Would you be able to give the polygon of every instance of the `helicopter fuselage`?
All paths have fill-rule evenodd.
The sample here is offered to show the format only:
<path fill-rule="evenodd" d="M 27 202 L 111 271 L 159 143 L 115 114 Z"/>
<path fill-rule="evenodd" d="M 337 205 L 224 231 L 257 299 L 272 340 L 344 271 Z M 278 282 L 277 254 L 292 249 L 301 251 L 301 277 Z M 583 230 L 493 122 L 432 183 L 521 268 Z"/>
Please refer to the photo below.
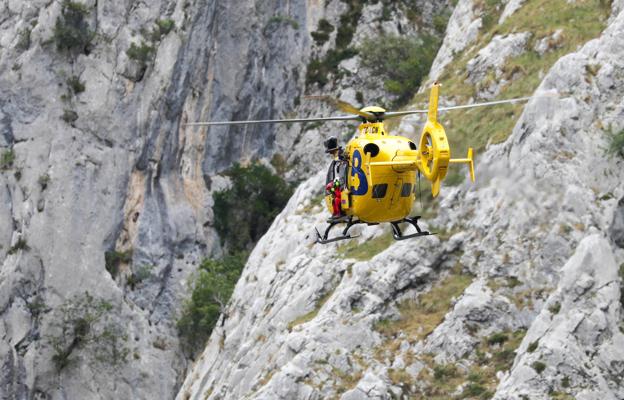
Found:
<path fill-rule="evenodd" d="M 348 142 L 345 151 L 348 161 L 348 167 L 346 171 L 347 190 L 343 190 L 341 207 L 344 214 L 354 216 L 367 223 L 377 223 L 399 221 L 408 216 L 412 208 L 415 196 L 416 174 L 417 168 L 414 163 L 410 165 L 391 165 L 392 162 L 407 157 L 413 160 L 417 159 L 416 144 L 408 138 L 400 136 L 387 135 L 383 122 L 363 123 L 358 127 L 359 135 Z M 326 196 L 328 208 L 331 211 L 331 196 Z"/>

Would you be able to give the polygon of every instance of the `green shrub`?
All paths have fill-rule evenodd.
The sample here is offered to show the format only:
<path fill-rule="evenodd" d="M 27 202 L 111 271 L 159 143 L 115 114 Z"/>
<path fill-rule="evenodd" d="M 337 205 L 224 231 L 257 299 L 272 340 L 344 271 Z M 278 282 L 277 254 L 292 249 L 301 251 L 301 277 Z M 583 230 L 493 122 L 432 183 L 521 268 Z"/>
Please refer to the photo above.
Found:
<path fill-rule="evenodd" d="M 356 91 L 356 96 L 355 94 L 356 100 L 359 104 L 359 105 L 363 105 L 365 102 L 364 96 L 362 92 L 360 91 Z"/>
<path fill-rule="evenodd" d="M 279 175 L 283 175 L 289 170 L 289 166 L 287 161 L 283 155 L 279 153 L 275 153 L 277 154 L 274 154 L 270 162 L 273 167 L 274 167 L 277 174 Z"/>
<path fill-rule="evenodd" d="M 31 249 L 30 248 L 27 244 L 26 240 L 23 238 L 19 238 L 17 242 L 8 250 L 8 254 L 11 255 L 16 253 L 21 250 L 27 251 Z"/>
<path fill-rule="evenodd" d="M 337 49 L 342 49 L 346 48 L 350 45 L 356 30 L 358 22 L 361 16 L 364 3 L 358 0 L 349 0 L 344 2 L 346 2 L 349 8 L 344 14 L 342 14 L 339 20 L 339 25 L 337 31 L 335 44 Z"/>
<path fill-rule="evenodd" d="M 77 113 L 73 110 L 69 109 L 65 109 L 61 117 L 62 120 L 69 124 L 73 124 L 78 118 L 79 117 Z"/>
<path fill-rule="evenodd" d="M 617 133 L 609 133 L 608 146 L 607 153 L 611 156 L 619 156 L 624 158 L 624 129 Z"/>
<path fill-rule="evenodd" d="M 76 53 L 83 53 L 87 52 L 93 38 L 94 34 L 89 28 L 86 18 L 90 12 L 86 5 L 76 2 L 64 0 L 62 4 L 61 14 L 55 23 L 53 40 L 55 41 L 58 50 Z"/>
<path fill-rule="evenodd" d="M 267 24 L 267 26 L 269 26 L 273 24 L 285 24 L 290 26 L 294 29 L 299 29 L 299 23 L 294 18 L 287 16 L 279 14 L 278 15 L 272 16 L 269 20 Z"/>
<path fill-rule="evenodd" d="M 44 173 L 38 178 L 38 182 L 42 190 L 45 190 L 47 187 L 50 181 L 50 177 L 48 173 Z"/>
<path fill-rule="evenodd" d="M 224 310 L 246 261 L 247 253 L 240 252 L 233 255 L 228 255 L 220 260 L 205 260 L 201 265 L 197 274 L 191 282 L 192 293 L 190 298 L 185 304 L 180 318 L 177 323 L 178 330 L 183 346 L 188 353 L 193 355 L 203 349 L 220 315 Z"/>
<path fill-rule="evenodd" d="M 561 308 L 561 304 L 558 302 L 556 302 L 556 303 L 549 307 L 549 311 L 553 314 L 555 315 L 558 314 Z"/>
<path fill-rule="evenodd" d="M 130 47 L 126 52 L 127 56 L 131 59 L 136 61 L 142 66 L 146 66 L 149 61 L 151 61 L 151 56 L 154 51 L 154 48 L 142 41 L 141 45 L 137 45 L 136 43 L 132 43 Z"/>
<path fill-rule="evenodd" d="M 45 337 L 54 351 L 52 360 L 58 372 L 71 364 L 71 355 L 77 350 L 89 350 L 94 360 L 109 365 L 115 366 L 126 361 L 129 349 L 124 346 L 127 339 L 124 327 L 118 322 L 114 322 L 113 317 L 118 313 L 113 308 L 112 304 L 102 299 L 96 299 L 87 292 L 83 294 L 75 296 L 60 306 L 51 322 L 51 329 L 46 330 L 53 333 Z"/>
<path fill-rule="evenodd" d="M 315 57 L 311 59 L 306 72 L 306 85 L 318 84 L 321 87 L 328 83 L 330 73 L 338 78 L 342 75 L 337 69 L 339 63 L 358 54 L 358 51 L 350 46 L 354 34 L 360 17 L 364 3 L 356 0 L 346 0 L 348 9 L 340 18 L 337 30 L 335 44 L 335 49 L 329 50 L 322 59 Z M 319 31 L 327 33 L 327 38 L 329 38 L 329 31 L 331 24 L 327 23 L 321 23 L 322 19 L 319 23 Z M 323 33 L 321 33 L 320 41 L 324 38 Z"/>
<path fill-rule="evenodd" d="M 463 392 L 462 391 L 462 395 L 469 397 L 477 397 L 481 395 L 487 391 L 487 388 L 482 385 L 478 383 L 469 383 L 465 388 Z"/>
<path fill-rule="evenodd" d="M 570 378 L 568 376 L 564 376 L 564 377 L 561 382 L 561 386 L 564 388 L 569 388 L 570 386 Z"/>
<path fill-rule="evenodd" d="M 502 333 L 499 332 L 492 335 L 487 339 L 487 341 L 489 345 L 502 344 L 508 340 L 509 338 L 506 334 Z"/>
<path fill-rule="evenodd" d="M 535 341 L 530 343 L 527 347 L 527 352 L 531 353 L 535 351 L 537 348 L 539 344 L 539 339 Z"/>
<path fill-rule="evenodd" d="M 433 21 L 434 29 L 439 33 L 443 34 L 446 30 L 447 25 L 451 14 L 450 11 L 446 10 L 442 13 L 438 14 L 433 17 Z"/>
<path fill-rule="evenodd" d="M 77 76 L 71 76 L 71 77 L 67 79 L 67 84 L 70 89 L 73 93 L 73 94 L 77 94 L 81 93 L 85 91 L 85 86 L 84 82 L 80 81 L 80 78 Z"/>
<path fill-rule="evenodd" d="M 4 151 L 0 157 L 0 170 L 6 170 L 12 167 L 15 160 L 15 155 L 14 150 L 10 149 L 5 151 Z"/>
<path fill-rule="evenodd" d="M 452 364 L 448 364 L 444 365 L 435 365 L 433 369 L 434 375 L 434 380 L 443 380 L 454 377 L 458 375 L 457 367 Z"/>
<path fill-rule="evenodd" d="M 121 263 L 129 263 L 132 261 L 132 257 L 133 251 L 129 250 L 123 252 L 119 252 L 114 250 L 105 252 L 105 268 L 111 275 L 114 279 L 118 276 L 119 272 L 119 267 Z"/>
<path fill-rule="evenodd" d="M 126 280 L 126 284 L 131 287 L 132 290 L 134 290 L 136 286 L 142 282 L 150 277 L 154 268 L 154 265 L 142 265 L 134 271 L 128 276 Z"/>
<path fill-rule="evenodd" d="M 427 74 L 439 47 L 441 43 L 439 38 L 432 36 L 424 36 L 420 38 L 390 36 L 386 35 L 381 37 L 364 41 L 360 49 L 362 60 L 362 66 L 370 70 L 372 74 L 377 76 L 384 81 L 384 85 L 387 91 L 397 96 L 394 106 L 405 105 L 418 89 L 422 80 Z M 383 47 L 377 44 L 383 42 Z"/>
<path fill-rule="evenodd" d="M 337 74 L 337 69 L 340 62 L 346 59 L 348 59 L 358 54 L 357 50 L 353 48 L 345 48 L 347 49 L 337 50 L 333 49 L 327 52 L 327 53 L 323 59 L 313 58 L 308 65 L 306 76 L 306 85 L 316 84 L 315 83 L 322 87 L 329 82 L 328 76 L 330 73 Z"/>
<path fill-rule="evenodd" d="M 152 43 L 159 42 L 162 38 L 164 36 L 171 32 L 175 27 L 175 22 L 171 19 L 159 19 L 155 21 L 153 26 L 151 30 L 146 28 L 141 29 L 142 35 L 146 38 Z"/>
<path fill-rule="evenodd" d="M 156 21 L 156 23 L 159 32 L 161 36 L 166 35 L 173 30 L 175 26 L 175 22 L 171 19 L 160 19 Z"/>
<path fill-rule="evenodd" d="M 268 229 L 275 218 L 286 204 L 292 193 L 293 188 L 280 177 L 272 174 L 271 170 L 261 164 L 255 163 L 247 167 L 243 167 L 237 164 L 232 167 L 227 173 L 231 180 L 232 184 L 231 188 L 214 194 L 214 226 L 227 248 L 232 252 L 248 250 L 261 238 Z"/>
<path fill-rule="evenodd" d="M 538 374 L 540 374 L 545 370 L 546 366 L 547 365 L 540 361 L 536 361 L 532 363 L 531 366 Z"/>
<path fill-rule="evenodd" d="M 30 28 L 27 28 L 20 31 L 17 46 L 18 49 L 24 51 L 31 47 L 31 33 L 32 32 Z"/>
<path fill-rule="evenodd" d="M 318 26 L 317 31 L 311 33 L 312 37 L 318 45 L 322 45 L 329 40 L 330 35 L 334 30 L 334 26 L 325 19 L 320 19 Z"/>

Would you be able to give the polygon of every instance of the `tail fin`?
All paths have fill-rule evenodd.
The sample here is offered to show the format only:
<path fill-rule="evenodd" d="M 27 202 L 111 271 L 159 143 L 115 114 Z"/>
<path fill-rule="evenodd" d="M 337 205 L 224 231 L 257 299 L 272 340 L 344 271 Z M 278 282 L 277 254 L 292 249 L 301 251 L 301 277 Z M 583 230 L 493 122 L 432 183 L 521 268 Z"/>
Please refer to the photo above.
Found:
<path fill-rule="evenodd" d="M 470 172 L 470 177 L 472 182 L 475 182 L 474 159 L 473 161 L 473 150 L 474 149 L 470 148 L 468 150 L 467 157 L 463 159 L 451 159 L 450 158 L 449 163 L 464 163 L 468 164 Z"/>

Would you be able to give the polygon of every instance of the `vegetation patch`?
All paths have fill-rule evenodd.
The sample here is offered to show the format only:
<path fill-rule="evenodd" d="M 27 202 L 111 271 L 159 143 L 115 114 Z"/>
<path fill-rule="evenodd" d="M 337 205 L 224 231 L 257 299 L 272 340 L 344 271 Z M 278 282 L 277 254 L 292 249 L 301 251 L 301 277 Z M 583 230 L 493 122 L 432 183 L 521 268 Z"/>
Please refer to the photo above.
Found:
<path fill-rule="evenodd" d="M 299 317 L 292 321 L 288 325 L 288 330 L 291 331 L 295 327 L 302 324 L 310 321 L 314 319 L 318 314 L 320 310 L 327 301 L 333 294 L 335 290 L 331 289 L 316 302 L 315 308 L 311 311 Z"/>
<path fill-rule="evenodd" d="M 537 339 L 537 340 L 530 343 L 527 348 L 527 352 L 529 353 L 533 353 L 537 348 L 539 344 L 539 339 Z"/>
<path fill-rule="evenodd" d="M 126 280 L 126 284 L 133 290 L 142 282 L 151 277 L 154 266 L 152 265 L 143 265 L 139 267 L 129 275 L 127 276 Z"/>
<path fill-rule="evenodd" d="M 153 46 L 151 46 L 145 42 L 141 42 L 141 44 L 132 43 L 130 47 L 126 52 L 127 56 L 131 59 L 137 62 L 140 66 L 145 67 L 151 59 L 151 57 L 155 50 Z"/>
<path fill-rule="evenodd" d="M 76 121 L 79 117 L 76 111 L 69 109 L 64 109 L 62 116 L 61 114 L 61 119 L 67 123 L 71 125 Z"/>
<path fill-rule="evenodd" d="M 395 321 L 383 321 L 376 325 L 376 329 L 386 337 L 393 337 L 400 332 L 404 333 L 412 343 L 423 339 L 427 336 L 443 321 L 444 317 L 450 308 L 453 298 L 460 296 L 473 280 L 473 276 L 462 272 L 461 267 L 458 267 L 450 271 L 449 275 L 444 278 L 427 292 L 420 294 L 416 300 L 408 300 L 399 304 L 400 318 Z"/>
<path fill-rule="evenodd" d="M 156 41 L 161 40 L 161 38 L 171 32 L 175 27 L 175 22 L 171 19 L 160 19 L 155 21 L 155 25 L 151 33 L 151 37 L 152 41 Z"/>
<path fill-rule="evenodd" d="M 71 76 L 71 77 L 67 79 L 67 83 L 68 87 L 71 91 L 74 94 L 78 94 L 84 92 L 86 88 L 84 82 L 80 80 L 81 79 L 77 76 Z"/>
<path fill-rule="evenodd" d="M 50 181 L 50 177 L 48 173 L 44 173 L 38 178 L 38 182 L 40 186 L 42 191 L 46 190 L 48 186 Z"/>
<path fill-rule="evenodd" d="M 343 60 L 351 58 L 358 54 L 357 50 L 351 47 L 343 49 L 333 49 L 328 51 L 324 58 L 320 59 L 315 57 L 311 60 L 308 66 L 306 76 L 306 85 L 311 86 L 309 85 L 318 84 L 320 88 L 328 83 L 330 74 L 337 73 L 338 66 Z M 339 71 L 337 77 L 341 76 Z"/>
<path fill-rule="evenodd" d="M 546 364 L 540 361 L 536 361 L 532 363 L 531 366 L 538 374 L 540 374 L 545 370 L 546 366 Z"/>
<path fill-rule="evenodd" d="M 119 310 L 114 310 L 112 304 L 102 299 L 95 298 L 87 292 L 83 294 L 75 296 L 61 305 L 57 311 L 56 318 L 52 319 L 50 333 L 46 338 L 54 351 L 52 359 L 57 371 L 61 371 L 71 364 L 72 356 L 76 351 L 80 350 L 91 355 L 93 360 L 106 365 L 117 366 L 125 362 L 130 351 L 126 346 L 127 338 L 124 326 L 114 319 Z"/>
<path fill-rule="evenodd" d="M 334 26 L 325 19 L 320 19 L 318 26 L 317 31 L 311 33 L 312 38 L 314 39 L 317 45 L 321 45 L 328 41 L 331 33 L 335 30 Z"/>
<path fill-rule="evenodd" d="M 225 246 L 232 252 L 247 251 L 261 238 L 268 229 L 275 218 L 287 203 L 294 189 L 281 177 L 272 173 L 270 169 L 258 163 L 254 163 L 246 167 L 236 164 L 225 174 L 231 178 L 232 186 L 228 189 L 214 194 L 214 225 Z"/>
<path fill-rule="evenodd" d="M 348 8 L 340 17 L 336 33 L 335 48 L 328 51 L 323 58 L 313 57 L 308 66 L 306 74 L 306 85 L 311 86 L 317 84 L 320 88 L 328 83 L 330 75 L 334 75 L 334 78 L 340 78 L 344 72 L 337 69 L 341 61 L 351 58 L 358 54 L 357 50 L 350 46 L 363 8 L 366 2 L 355 0 L 346 0 L 342 2 L 347 4 Z M 325 30 L 331 29 L 327 24 L 323 24 Z M 321 33 L 320 41 L 324 38 L 323 33 Z M 319 23 L 319 29 L 321 29 L 321 23 Z M 329 33 L 327 33 L 327 38 L 329 37 Z"/>
<path fill-rule="evenodd" d="M 423 79 L 427 74 L 441 44 L 441 40 L 435 36 L 407 37 L 386 35 L 386 36 L 366 40 L 359 50 L 362 60 L 362 66 L 370 70 L 372 74 L 384 80 L 384 88 L 398 98 L 393 105 L 396 107 L 404 105 L 410 101 L 412 96 L 418 89 Z M 381 42 L 384 46 L 378 46 Z"/>
<path fill-rule="evenodd" d="M 87 53 L 91 43 L 95 35 L 89 28 L 87 17 L 90 11 L 86 5 L 78 2 L 64 0 L 61 7 L 61 14 L 55 23 L 53 39 L 56 44 L 58 50 L 76 54 L 81 53 Z"/>
<path fill-rule="evenodd" d="M 289 166 L 287 161 L 285 157 L 281 154 L 277 153 L 272 156 L 270 163 L 273 167 L 275 170 L 277 175 L 280 176 L 284 176 L 285 173 L 289 170 Z"/>
<path fill-rule="evenodd" d="M 133 251 L 131 249 L 129 250 L 120 252 L 115 250 L 105 252 L 105 267 L 110 274 L 114 280 L 119 274 L 120 270 L 120 266 L 122 263 L 127 264 L 131 262 L 132 260 Z"/>
<path fill-rule="evenodd" d="M 269 20 L 267 24 L 267 26 L 269 26 L 275 24 L 279 25 L 283 24 L 287 26 L 291 26 L 292 28 L 296 30 L 300 28 L 298 21 L 293 18 L 289 16 L 278 14 L 279 15 L 272 16 Z"/>
<path fill-rule="evenodd" d="M 400 369 L 388 368 L 388 376 L 393 384 L 399 386 L 403 387 L 404 389 L 414 384 L 414 378 L 404 369 Z"/>
<path fill-rule="evenodd" d="M 7 254 L 11 255 L 16 253 L 19 251 L 26 251 L 30 250 L 30 248 L 27 243 L 25 239 L 20 237 L 16 243 L 8 250 Z"/>
<path fill-rule="evenodd" d="M 25 28 L 19 32 L 19 36 L 17 44 L 17 49 L 23 51 L 25 51 L 30 48 L 31 44 L 31 34 L 32 32 L 30 28 Z"/>
<path fill-rule="evenodd" d="M 15 160 L 15 154 L 13 150 L 9 148 L 9 150 L 4 151 L 0 157 L 0 170 L 7 170 L 11 168 L 12 167 Z"/>
<path fill-rule="evenodd" d="M 618 156 L 624 158 L 624 129 L 616 133 L 610 132 L 608 136 L 608 143 L 607 154 L 610 156 Z"/>
<path fill-rule="evenodd" d="M 227 255 L 223 258 L 218 260 L 212 259 L 205 260 L 200 266 L 199 270 L 191 281 L 190 286 L 192 293 L 190 299 L 186 301 L 177 324 L 178 332 L 184 349 L 189 355 L 194 356 L 203 349 L 221 313 L 223 313 L 245 264 L 247 257 L 247 253 L 238 253 L 231 255 Z"/>
<path fill-rule="evenodd" d="M 339 246 L 337 251 L 340 258 L 352 258 L 361 261 L 366 261 L 371 259 L 376 255 L 384 251 L 394 243 L 394 238 L 387 232 L 384 233 L 365 242 L 359 244 L 355 239 Z"/>
<path fill-rule="evenodd" d="M 419 374 L 418 381 L 422 384 L 415 393 L 408 393 L 414 398 L 451 399 L 491 399 L 499 383 L 496 377 L 496 372 L 510 370 L 515 356 L 515 351 L 521 342 L 526 332 L 525 329 L 513 332 L 507 331 L 498 333 L 482 340 L 475 350 L 475 355 L 472 366 L 458 368 L 456 364 L 437 364 L 434 360 L 432 355 L 425 355 L 419 356 L 426 366 Z M 508 338 L 502 342 L 498 339 L 491 344 L 493 337 L 502 338 Z M 459 392 L 460 385 L 464 389 Z"/>
<path fill-rule="evenodd" d="M 501 25 L 497 24 L 502 8 L 498 0 L 483 0 L 476 3 L 483 15 L 483 26 L 476 44 L 455 55 L 453 62 L 446 67 L 439 80 L 443 83 L 442 96 L 453 100 L 458 103 L 465 103 L 473 99 L 478 99 L 477 92 L 501 80 L 492 74 L 478 88 L 468 82 L 467 63 L 476 56 L 478 52 L 490 42 L 494 36 L 527 31 L 533 34 L 526 46 L 527 51 L 519 56 L 510 58 L 502 68 L 503 76 L 508 82 L 501 86 L 499 94 L 492 100 L 526 96 L 531 95 L 542 80 L 543 75 L 564 55 L 576 50 L 581 45 L 600 34 L 605 27 L 610 11 L 610 6 L 601 0 L 592 0 L 570 3 L 565 0 L 536 0 L 528 1 Z M 440 121 L 449 133 L 449 142 L 454 154 L 466 154 L 467 147 L 474 147 L 476 156 L 490 143 L 499 143 L 507 139 L 522 112 L 523 104 L 509 104 L 483 109 L 458 110 L 441 114 Z M 561 39 L 542 55 L 533 49 L 538 41 L 551 36 L 559 29 L 563 31 Z M 426 104 L 429 92 L 416 95 L 414 99 L 417 103 Z"/>
<path fill-rule="evenodd" d="M 507 341 L 509 339 L 508 335 L 502 332 L 500 332 L 494 334 L 487 338 L 487 342 L 490 346 L 495 345 L 500 345 Z"/>
<path fill-rule="evenodd" d="M 226 249 L 226 255 L 221 259 L 209 259 L 202 262 L 197 273 L 190 283 L 191 296 L 185 304 L 177 325 L 183 348 L 189 355 L 193 356 L 204 347 L 220 315 L 225 312 L 227 304 L 247 260 L 248 252 L 269 228 L 274 219 L 283 208 L 292 194 L 293 188 L 279 176 L 272 173 L 270 169 L 257 162 L 246 167 L 236 164 L 225 174 L 230 177 L 232 184 L 230 188 L 214 194 L 214 225 Z M 280 165 L 280 160 L 276 160 L 276 170 Z"/>
<path fill-rule="evenodd" d="M 554 315 L 558 314 L 561 309 L 561 305 L 558 301 L 548 308 L 550 312 Z"/>
<path fill-rule="evenodd" d="M 332 376 L 337 378 L 337 382 L 335 386 L 336 392 L 339 396 L 340 395 L 345 392 L 354 388 L 362 377 L 362 371 L 358 370 L 353 373 L 348 373 L 343 371 L 338 368 L 332 366 Z"/>

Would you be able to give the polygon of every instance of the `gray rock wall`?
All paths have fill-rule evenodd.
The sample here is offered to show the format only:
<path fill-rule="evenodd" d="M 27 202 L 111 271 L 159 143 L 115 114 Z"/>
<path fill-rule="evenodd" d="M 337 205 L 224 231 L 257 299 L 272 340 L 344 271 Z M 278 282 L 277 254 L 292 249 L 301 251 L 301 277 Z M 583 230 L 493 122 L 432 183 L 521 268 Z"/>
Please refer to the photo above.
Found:
<path fill-rule="evenodd" d="M 513 359 L 508 370 L 501 370 L 482 384 L 493 388 L 490 396 L 499 399 L 546 399 L 556 395 L 574 398 L 621 398 L 621 346 L 622 336 L 621 278 L 616 275 L 624 256 L 607 238 L 619 219 L 618 199 L 624 194 L 622 161 L 604 156 L 607 137 L 604 128 L 610 125 L 619 131 L 623 113 L 623 58 L 621 42 L 624 14 L 612 16 L 609 28 L 597 39 L 559 60 L 545 75 L 535 97 L 528 103 L 507 142 L 489 147 L 478 162 L 478 183 L 443 189 L 438 216 L 428 222 L 433 229 L 451 233 L 449 238 L 432 237 L 396 243 L 368 260 L 360 261 L 343 257 L 345 249 L 339 245 L 315 246 L 312 226 L 322 227 L 326 213 L 319 201 L 322 173 L 305 181 L 252 253 L 227 310 L 207 347 L 186 378 L 178 399 L 225 399 L 234 398 L 279 399 L 301 398 L 384 399 L 437 394 L 427 383 L 433 379 L 433 366 L 453 365 L 463 377 L 497 362 L 497 343 L 483 353 L 481 347 L 497 334 L 519 338 L 519 348 L 509 350 Z M 381 332 L 386 321 L 410 316 L 404 301 L 426 295 L 455 275 L 458 268 L 472 280 L 460 295 L 452 298 L 442 321 L 424 338 L 416 331 L 396 331 L 390 338 Z M 388 234 L 379 226 L 364 229 L 360 242 L 377 243 L 375 237 Z M 467 379 L 454 389 L 459 397 L 478 389 Z M 460 1 L 448 28 L 459 22 L 458 8 L 471 5 Z M 587 72 L 594 65 L 600 66 L 595 75 Z"/>
<path fill-rule="evenodd" d="M 308 6 L 305 2 L 258 2 L 178 1 L 109 3 L 90 1 L 84 3 L 89 11 L 84 20 L 95 37 L 87 51 L 58 52 L 53 38 L 62 3 L 0 1 L 0 152 L 14 155 L 15 160 L 0 171 L 0 351 L 3 365 L 0 380 L 0 398 L 171 398 L 181 381 L 187 362 L 180 350 L 175 327 L 176 314 L 187 295 L 187 279 L 203 257 L 219 252 L 219 245 L 211 226 L 211 176 L 238 160 L 271 154 L 274 140 L 272 128 L 263 127 L 211 130 L 182 128 L 183 123 L 196 120 L 274 117 L 290 106 L 301 89 L 309 38 L 307 30 Z M 84 292 L 109 302 L 112 308 L 91 327 L 90 334 L 101 333 L 106 326 L 121 327 L 119 349 L 128 348 L 127 361 L 118 365 L 96 358 L 93 344 L 80 342 L 69 356 L 70 364 L 59 372 L 52 360 L 58 353 L 51 341 L 63 317 L 62 306 L 78 302 Z M 105 269 L 105 252 L 113 250 L 133 255 L 119 264 L 119 271 L 112 275 Z M 131 58 L 126 52 L 133 43 L 139 46 L 144 42 L 153 48 L 144 61 Z M 171 31 L 151 38 L 156 21 L 171 19 L 175 25 Z M 84 92 L 71 93 L 68 78 L 75 77 L 85 85 Z"/>

